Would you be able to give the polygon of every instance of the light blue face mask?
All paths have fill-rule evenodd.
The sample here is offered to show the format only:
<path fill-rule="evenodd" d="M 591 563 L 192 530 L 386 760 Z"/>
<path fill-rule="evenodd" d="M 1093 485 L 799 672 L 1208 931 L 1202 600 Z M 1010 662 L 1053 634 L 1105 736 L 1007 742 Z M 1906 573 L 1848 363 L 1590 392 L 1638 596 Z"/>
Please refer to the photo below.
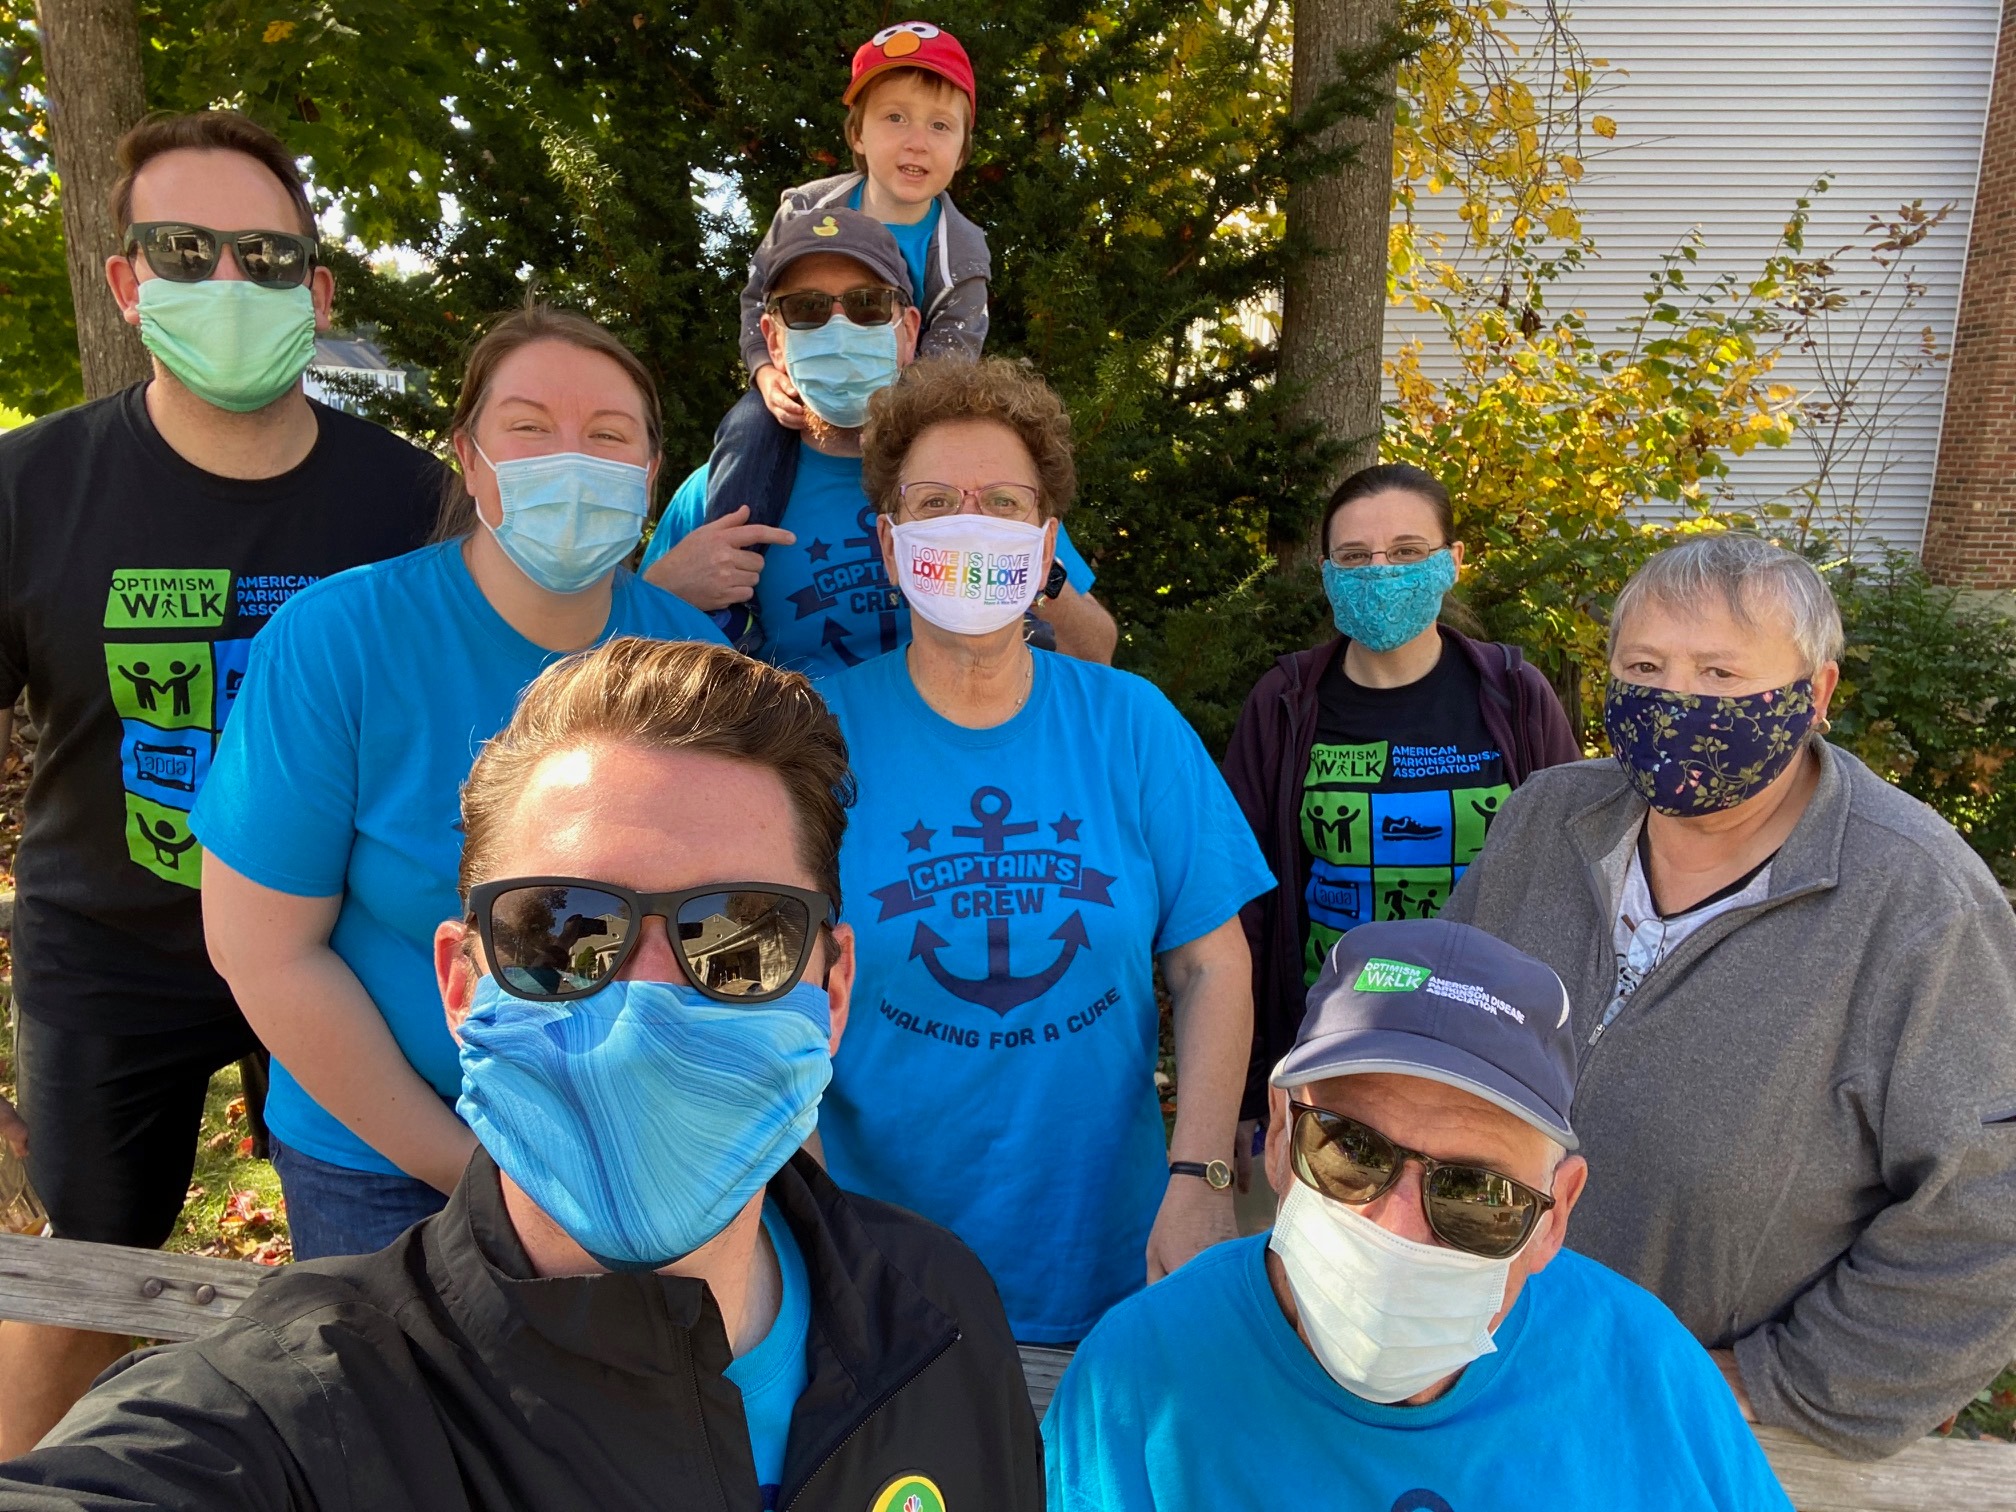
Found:
<path fill-rule="evenodd" d="M 646 467 L 569 451 L 494 462 L 471 439 L 477 454 L 496 474 L 502 512 L 501 524 L 489 529 L 508 557 L 537 585 L 555 593 L 570 594 L 586 590 L 625 558 L 638 542 L 648 509 L 650 474 Z"/>
<path fill-rule="evenodd" d="M 836 310 L 823 326 L 809 330 L 785 329 L 785 371 L 807 405 L 828 424 L 845 429 L 859 428 L 865 421 L 869 400 L 878 391 L 894 383 L 898 373 L 897 323 L 860 327 Z"/>
<path fill-rule="evenodd" d="M 1343 569 L 1326 560 L 1322 567 L 1323 583 L 1339 633 L 1375 652 L 1391 651 L 1422 634 L 1437 618 L 1445 595 L 1457 580 L 1456 562 L 1446 547 L 1420 561 L 1402 565 L 1378 564 Z"/>
<path fill-rule="evenodd" d="M 552 1004 L 519 999 L 485 976 L 460 1031 L 463 1087 L 456 1109 L 503 1171 L 599 1264 L 610 1270 L 649 1271 L 674 1262 L 716 1237 L 810 1135 L 831 1072 L 829 1003 L 824 989 L 802 981 L 779 999 L 739 1007 L 709 999 L 686 984 L 619 979 L 586 997 Z"/>

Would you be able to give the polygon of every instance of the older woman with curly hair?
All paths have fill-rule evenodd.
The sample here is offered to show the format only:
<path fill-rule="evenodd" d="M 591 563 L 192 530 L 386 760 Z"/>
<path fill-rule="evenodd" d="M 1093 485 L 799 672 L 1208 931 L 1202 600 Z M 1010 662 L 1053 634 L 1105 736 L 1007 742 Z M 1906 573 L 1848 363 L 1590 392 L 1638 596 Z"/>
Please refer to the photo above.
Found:
<path fill-rule="evenodd" d="M 1591 1176 L 1576 1218 L 1577 1247 L 1656 1292 L 1712 1351 L 1750 1414 L 1857 1458 L 1892 1453 L 1952 1414 L 2016 1355 L 2016 917 L 1983 863 L 1940 817 L 1825 740 L 1844 636 L 1832 593 L 1806 560 L 1752 535 L 1706 536 L 1653 557 L 1625 586 L 1614 609 L 1605 720 L 1615 758 L 1546 769 L 1516 791 L 1441 916 L 1477 925 L 1551 964 L 1569 986 L 1581 1059 L 1575 1114 Z"/>
<path fill-rule="evenodd" d="M 1229 1166 L 1251 1030 L 1250 965 L 1238 910 L 1272 883 L 1247 824 L 1198 738 L 1156 688 L 1124 672 L 1030 649 L 1020 620 L 1047 574 L 1075 483 L 1068 416 L 1056 396 L 1024 365 L 920 362 L 873 400 L 864 439 L 864 489 L 877 508 L 884 564 L 914 613 L 911 644 L 821 684 L 851 749 L 861 791 L 842 854 L 842 882 L 859 951 L 858 1012 L 821 1112 L 821 1139 L 836 1180 L 939 1220 L 972 1246 L 992 1270 L 1019 1340 L 1075 1343 L 1113 1303 L 1235 1231 Z M 1173 998 L 1179 1097 L 1173 1134 L 1166 1142 L 1157 1090 L 1157 963 Z"/>

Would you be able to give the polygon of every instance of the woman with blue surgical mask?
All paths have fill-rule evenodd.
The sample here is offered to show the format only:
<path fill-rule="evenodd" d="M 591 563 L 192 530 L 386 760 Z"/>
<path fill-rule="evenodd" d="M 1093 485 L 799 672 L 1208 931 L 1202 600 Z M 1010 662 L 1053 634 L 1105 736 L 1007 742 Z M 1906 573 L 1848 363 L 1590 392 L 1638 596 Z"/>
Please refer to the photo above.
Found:
<path fill-rule="evenodd" d="M 1253 963 L 1258 1068 L 1272 1067 L 1293 1043 L 1309 987 L 1339 936 L 1368 921 L 1432 918 L 1481 846 L 1507 794 L 1538 769 L 1580 759 L 1579 745 L 1553 688 L 1515 646 L 1475 640 L 1439 623 L 1445 600 L 1464 569 L 1464 545 L 1454 535 L 1451 499 L 1440 481 L 1412 466 L 1386 463 L 1345 478 L 1330 500 L 1322 529 L 1321 584 L 1337 634 L 1312 649 L 1283 655 L 1250 693 L 1232 737 L 1223 768 L 1278 882 L 1242 914 Z M 1255 1121 L 1265 1112 L 1265 1088 L 1256 1075 L 1241 1115 Z"/>
<path fill-rule="evenodd" d="M 442 1204 L 475 1144 L 454 1106 L 462 1082 L 454 1045 L 436 1010 L 431 961 L 432 922 L 456 911 L 457 793 L 477 749 L 506 723 L 524 687 L 558 657 L 617 635 L 720 641 L 719 632 L 697 611 L 622 567 L 639 539 L 660 457 L 660 416 L 654 381 L 632 353 L 585 316 L 536 305 L 499 320 L 472 349 L 449 435 L 459 466 L 432 545 L 304 588 L 256 641 L 217 750 L 191 825 L 204 846 L 203 891 L 208 951 L 274 1059 L 268 1116 L 297 1258 L 374 1251 Z"/>

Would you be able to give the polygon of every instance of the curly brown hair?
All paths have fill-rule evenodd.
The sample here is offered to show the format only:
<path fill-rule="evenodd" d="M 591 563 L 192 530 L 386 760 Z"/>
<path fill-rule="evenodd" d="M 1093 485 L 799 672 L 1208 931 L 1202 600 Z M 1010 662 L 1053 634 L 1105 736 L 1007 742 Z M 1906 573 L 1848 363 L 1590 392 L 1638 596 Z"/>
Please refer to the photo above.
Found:
<path fill-rule="evenodd" d="M 863 435 L 863 490 L 881 513 L 894 512 L 904 463 L 921 434 L 938 424 L 964 420 L 988 420 L 1006 427 L 1018 437 L 1035 463 L 1039 486 L 1039 509 L 1044 520 L 1063 516 L 1075 497 L 1076 477 L 1070 418 L 1061 400 L 1028 363 L 996 357 L 973 361 L 950 357 L 921 360 L 904 369 L 897 382 L 872 396 Z"/>

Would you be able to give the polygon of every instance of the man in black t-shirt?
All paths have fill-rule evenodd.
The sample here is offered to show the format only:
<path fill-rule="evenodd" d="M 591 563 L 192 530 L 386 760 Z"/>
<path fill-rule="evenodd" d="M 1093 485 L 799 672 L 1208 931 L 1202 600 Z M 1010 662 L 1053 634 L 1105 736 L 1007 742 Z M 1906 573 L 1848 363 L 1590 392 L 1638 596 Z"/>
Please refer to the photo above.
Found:
<path fill-rule="evenodd" d="M 187 1188 L 209 1076 L 257 1045 L 204 948 L 198 889 L 201 854 L 187 820 L 240 687 L 251 640 L 292 593 L 324 576 L 418 547 L 431 526 L 442 473 L 433 458 L 382 429 L 309 401 L 300 386 L 317 331 L 328 328 L 334 281 L 316 257 L 314 218 L 289 151 L 261 127 L 227 111 L 145 121 L 122 140 L 114 212 L 124 247 L 106 263 L 110 291 L 153 355 L 153 380 L 0 437 L 0 710 L 26 691 L 40 735 L 17 863 L 14 941 L 17 1072 L 31 1176 L 61 1237 L 151 1247 L 167 1239 Z M 129 1341 L 82 1331 L 0 1323 L 0 1459 L 29 1448 Z M 12 719 L 0 714 L 0 750 Z"/>

